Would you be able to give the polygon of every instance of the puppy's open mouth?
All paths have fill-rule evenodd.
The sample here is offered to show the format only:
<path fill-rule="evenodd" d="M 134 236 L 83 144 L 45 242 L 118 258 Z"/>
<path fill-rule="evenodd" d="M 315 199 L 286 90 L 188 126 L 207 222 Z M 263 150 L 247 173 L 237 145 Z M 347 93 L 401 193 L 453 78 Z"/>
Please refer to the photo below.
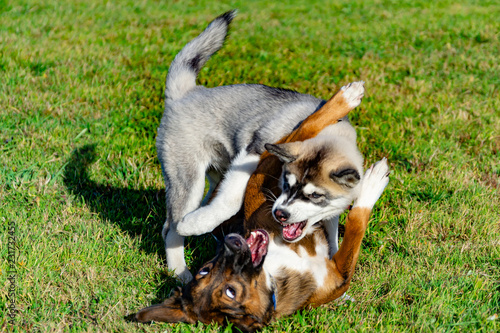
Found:
<path fill-rule="evenodd" d="M 263 259 L 267 253 L 268 246 L 269 242 L 269 235 L 265 230 L 259 229 L 258 230 L 252 231 L 250 235 L 246 240 L 247 243 L 250 248 L 252 256 L 252 262 L 254 267 L 256 267 L 262 263 Z"/>
<path fill-rule="evenodd" d="M 307 224 L 307 220 L 295 223 L 279 223 L 283 226 L 282 233 L 282 237 L 287 241 L 292 241 L 296 239 L 302 235 L 303 229 L 306 225 Z"/>

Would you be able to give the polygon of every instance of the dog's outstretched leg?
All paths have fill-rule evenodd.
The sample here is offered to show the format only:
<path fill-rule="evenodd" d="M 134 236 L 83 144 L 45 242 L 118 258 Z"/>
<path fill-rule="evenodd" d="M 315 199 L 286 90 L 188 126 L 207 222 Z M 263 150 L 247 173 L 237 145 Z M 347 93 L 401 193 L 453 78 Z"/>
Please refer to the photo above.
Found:
<path fill-rule="evenodd" d="M 389 181 L 389 168 L 386 157 L 374 164 L 366 171 L 362 181 L 360 195 L 355 201 L 353 207 L 347 216 L 346 227 L 344 238 L 339 250 L 333 257 L 340 274 L 350 283 L 359 254 L 362 239 L 366 230 L 371 212 L 373 207 L 383 192 Z"/>
<path fill-rule="evenodd" d="M 256 168 L 259 161 L 260 156 L 242 151 L 234 160 L 219 187 L 217 194 L 214 198 L 208 205 L 201 207 L 185 216 L 177 226 L 178 233 L 185 236 L 192 235 L 199 235 L 213 231 L 217 227 L 222 223 L 229 219 L 239 211 L 243 202 L 245 189 L 249 179 Z"/>
<path fill-rule="evenodd" d="M 370 167 L 366 172 L 362 181 L 360 193 L 347 217 L 344 237 L 339 249 L 330 262 L 329 275 L 329 279 L 323 288 L 317 290 L 310 300 L 309 304 L 323 304 L 331 301 L 343 295 L 348 288 L 353 275 L 356 263 L 358 259 L 362 240 L 367 227 L 372 209 L 384 190 L 388 183 L 389 169 L 385 158 Z"/>
<path fill-rule="evenodd" d="M 364 94 L 364 81 L 357 81 L 344 86 L 329 100 L 326 103 L 322 108 L 308 117 L 304 121 L 298 128 L 280 142 L 277 143 L 284 143 L 298 141 L 303 141 L 317 136 L 325 127 L 334 123 L 346 115 L 360 104 Z"/>

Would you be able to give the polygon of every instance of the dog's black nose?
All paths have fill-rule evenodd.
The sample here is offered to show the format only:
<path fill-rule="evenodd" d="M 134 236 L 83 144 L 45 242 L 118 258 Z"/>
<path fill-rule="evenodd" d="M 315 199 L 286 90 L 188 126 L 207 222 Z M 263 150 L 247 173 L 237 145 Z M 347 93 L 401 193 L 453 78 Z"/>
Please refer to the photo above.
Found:
<path fill-rule="evenodd" d="M 244 238 L 237 234 L 230 234 L 225 237 L 225 244 L 233 251 L 237 251 L 248 246 Z"/>
<path fill-rule="evenodd" d="M 290 216 L 290 214 L 288 212 L 281 210 L 278 209 L 274 211 L 274 215 L 277 220 L 281 222 L 286 222 Z"/>

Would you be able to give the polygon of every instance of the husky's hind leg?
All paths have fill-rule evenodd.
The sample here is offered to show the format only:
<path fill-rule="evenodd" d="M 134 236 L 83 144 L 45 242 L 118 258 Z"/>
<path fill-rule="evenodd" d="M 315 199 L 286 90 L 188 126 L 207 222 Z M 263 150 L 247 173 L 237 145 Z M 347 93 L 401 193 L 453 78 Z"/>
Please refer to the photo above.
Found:
<path fill-rule="evenodd" d="M 165 242 L 167 265 L 169 269 L 174 271 L 181 281 L 187 282 L 193 278 L 187 267 L 184 257 L 184 237 L 180 235 L 177 230 L 178 224 L 186 214 L 198 208 L 201 202 L 204 190 L 205 182 L 205 165 L 199 165 L 197 166 L 185 164 L 181 167 L 171 170 L 170 173 L 164 172 L 166 188 L 167 219 L 163 228 L 162 235 Z"/>

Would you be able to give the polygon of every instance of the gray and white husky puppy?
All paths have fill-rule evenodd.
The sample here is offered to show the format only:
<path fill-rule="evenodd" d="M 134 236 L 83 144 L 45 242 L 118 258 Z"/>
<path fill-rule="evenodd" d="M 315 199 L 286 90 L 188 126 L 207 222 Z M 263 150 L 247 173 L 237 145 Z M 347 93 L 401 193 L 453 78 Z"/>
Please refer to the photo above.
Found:
<path fill-rule="evenodd" d="M 323 105 L 325 101 L 306 94 L 255 84 L 241 84 L 208 88 L 196 85 L 196 79 L 200 70 L 213 54 L 221 48 L 227 35 L 228 27 L 235 15 L 235 11 L 230 11 L 214 19 L 203 32 L 184 47 L 177 55 L 170 66 L 166 81 L 165 100 L 165 110 L 158 131 L 156 146 L 166 186 L 167 217 L 161 234 L 165 242 L 167 265 L 185 283 L 193 278 L 187 267 L 184 258 L 184 236 L 208 233 L 238 212 L 242 205 L 245 189 L 250 176 L 256 168 L 261 154 L 265 151 L 265 143 L 276 142 L 291 131 L 304 119 Z M 209 192 L 205 197 L 205 202 L 216 186 L 221 180 L 217 196 L 207 205 L 202 202 L 206 175 L 210 184 Z"/>

